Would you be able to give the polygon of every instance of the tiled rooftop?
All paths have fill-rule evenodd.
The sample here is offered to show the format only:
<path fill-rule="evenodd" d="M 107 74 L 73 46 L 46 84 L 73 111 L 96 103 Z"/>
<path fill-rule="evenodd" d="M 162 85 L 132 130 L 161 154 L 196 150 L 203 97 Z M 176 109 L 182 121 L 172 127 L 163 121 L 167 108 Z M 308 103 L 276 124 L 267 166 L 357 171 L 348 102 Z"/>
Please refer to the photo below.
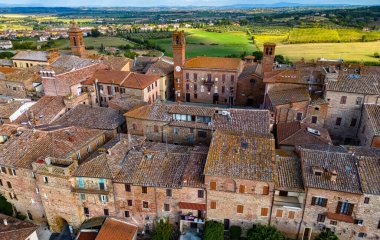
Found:
<path fill-rule="evenodd" d="M 361 185 L 364 193 L 378 195 L 380 195 L 380 152 L 378 152 L 377 156 L 373 157 L 359 157 L 358 163 L 359 173 L 361 180 Z"/>
<path fill-rule="evenodd" d="M 128 240 L 133 240 L 135 235 L 137 234 L 138 227 L 129 223 L 123 221 L 108 217 L 103 224 L 96 238 L 96 240 L 109 240 L 113 239 Z"/>
<path fill-rule="evenodd" d="M 34 105 L 30 107 L 28 111 L 24 113 L 19 117 L 15 120 L 15 123 L 24 123 L 29 121 L 29 118 L 33 117 L 30 114 L 29 117 L 28 119 L 28 114 L 32 113 L 34 117 L 36 126 L 37 125 L 43 125 L 52 123 L 57 117 L 65 111 L 66 107 L 63 100 L 63 97 L 57 96 L 45 96 L 40 99 Z"/>
<path fill-rule="evenodd" d="M 141 119 L 145 120 L 166 121 L 168 121 L 167 122 L 171 120 L 171 116 L 167 113 L 169 108 L 166 104 L 162 104 L 160 103 L 158 104 L 141 106 L 126 113 L 124 116 L 131 118 Z"/>
<path fill-rule="evenodd" d="M 296 88 L 289 90 L 290 89 L 284 90 L 273 90 L 268 92 L 268 95 L 272 105 L 275 106 L 298 102 L 309 101 L 310 98 L 309 93 L 306 87 L 302 87 L 300 88 Z"/>
<path fill-rule="evenodd" d="M 87 105 L 80 104 L 74 108 L 67 112 L 61 117 L 52 123 L 53 125 L 70 126 L 77 126 L 95 129 L 111 130 L 115 129 L 124 123 L 125 119 L 122 114 L 119 113 L 119 111 L 109 108 L 99 107 L 94 107 Z"/>
<path fill-rule="evenodd" d="M 375 135 L 380 135 L 380 105 L 372 104 L 365 104 L 364 106 L 365 110 L 367 113 Z"/>
<path fill-rule="evenodd" d="M 337 147 L 326 146 L 323 151 L 312 149 L 305 147 L 300 147 L 300 153 L 304 183 L 306 187 L 336 191 L 354 193 L 360 194 L 361 192 L 360 181 L 356 163 L 355 157 L 351 154 Z M 315 174 L 313 169 L 320 169 L 321 173 L 320 175 Z M 332 181 L 332 173 L 336 172 L 336 181 Z"/>
<path fill-rule="evenodd" d="M 380 79 L 379 75 L 363 75 L 349 74 L 344 75 L 339 75 L 338 80 L 336 81 L 329 81 L 326 85 L 326 90 L 329 91 L 343 92 L 352 93 L 366 94 L 371 95 L 375 95 L 380 94 Z"/>
<path fill-rule="evenodd" d="M 127 97 L 118 97 L 120 98 L 115 98 L 110 100 L 108 103 L 108 107 L 119 111 L 122 113 L 125 113 L 133 109 L 147 104 L 141 100 Z"/>
<path fill-rule="evenodd" d="M 184 65 L 185 70 L 186 69 L 213 69 L 224 70 L 237 71 L 239 68 L 242 62 L 242 60 L 238 58 L 233 58 L 211 57 L 195 57 L 193 58 L 187 59 Z"/>
<path fill-rule="evenodd" d="M 2 214 L 0 214 L 0 240 L 23 240 L 28 238 L 33 232 L 37 230 L 38 226 L 28 221 L 23 221 L 16 218 L 12 217 Z M 4 221 L 7 221 L 7 225 L 3 225 Z"/>
<path fill-rule="evenodd" d="M 213 134 L 213 138 L 210 147 L 204 172 L 205 175 L 225 177 L 269 182 L 274 181 L 273 176 L 275 156 L 275 146 L 273 136 L 269 134 L 262 135 L 242 132 L 238 131 L 233 132 L 221 131 L 217 131 Z"/>
<path fill-rule="evenodd" d="M 280 190 L 289 191 L 304 191 L 302 176 L 300 159 L 292 152 L 288 153 L 284 153 L 280 151 L 276 151 L 276 177 L 275 179 L 276 189 Z"/>
<path fill-rule="evenodd" d="M 328 130 L 319 126 L 312 124 L 297 122 L 291 122 L 287 123 L 279 123 L 277 126 L 277 139 L 279 145 L 287 145 L 296 146 L 306 144 L 332 144 L 332 142 Z M 319 131 L 319 135 L 309 132 L 308 128 Z"/>
<path fill-rule="evenodd" d="M 13 58 L 12 56 L 12 60 L 31 60 L 35 61 L 46 62 L 49 60 L 48 57 L 48 52 L 44 51 L 32 51 L 28 50 L 26 51 L 19 51 Z"/>
<path fill-rule="evenodd" d="M 22 102 L 18 101 L 14 101 L 10 103 L 0 104 L 0 119 L 9 119 L 9 117 L 17 111 L 23 104 Z"/>
<path fill-rule="evenodd" d="M 62 56 L 60 57 L 50 65 L 54 69 L 56 74 L 59 74 L 72 71 L 93 65 L 98 63 L 100 62 L 92 59 L 85 58 L 81 58 L 77 56 L 69 55 L 66 56 Z"/>

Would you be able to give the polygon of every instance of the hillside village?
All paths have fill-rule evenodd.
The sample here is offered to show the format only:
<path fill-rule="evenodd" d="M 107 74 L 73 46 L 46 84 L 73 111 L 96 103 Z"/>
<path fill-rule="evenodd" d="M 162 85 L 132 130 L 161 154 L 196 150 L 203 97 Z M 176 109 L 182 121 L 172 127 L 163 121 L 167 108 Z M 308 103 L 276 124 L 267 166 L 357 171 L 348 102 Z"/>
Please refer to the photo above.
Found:
<path fill-rule="evenodd" d="M 36 225 L 47 224 L 53 232 L 60 232 L 67 228 L 80 239 L 115 239 L 113 234 L 127 234 L 122 239 L 142 239 L 152 233 L 158 220 L 168 218 L 182 235 L 193 231 L 203 233 L 206 221 L 214 220 L 222 223 L 227 235 L 231 226 L 240 226 L 244 232 L 258 224 L 274 226 L 288 238 L 308 240 L 312 239 L 325 229 L 329 229 L 341 239 L 380 239 L 380 67 L 368 66 L 321 58 L 314 62 L 301 61 L 290 65 L 275 62 L 276 43 L 264 43 L 263 59 L 257 62 L 253 55 L 243 58 L 200 57 L 186 58 L 186 39 L 183 31 L 174 31 L 172 37 L 173 56 L 150 57 L 142 56 L 131 59 L 123 57 L 95 55 L 86 51 L 82 31 L 74 21 L 67 33 L 70 40 L 70 51 L 60 51 L 53 49 L 46 51 L 20 51 L 10 60 L 0 60 L 0 192 L 16 211 L 26 216 L 26 224 L 17 225 L 34 233 Z M 10 217 L 0 215 L 4 222 L 19 221 Z M 101 228 L 88 227 L 96 221 Z M 116 229 L 126 229 L 123 233 L 111 232 Z M 83 238 L 90 234 L 94 238 Z"/>

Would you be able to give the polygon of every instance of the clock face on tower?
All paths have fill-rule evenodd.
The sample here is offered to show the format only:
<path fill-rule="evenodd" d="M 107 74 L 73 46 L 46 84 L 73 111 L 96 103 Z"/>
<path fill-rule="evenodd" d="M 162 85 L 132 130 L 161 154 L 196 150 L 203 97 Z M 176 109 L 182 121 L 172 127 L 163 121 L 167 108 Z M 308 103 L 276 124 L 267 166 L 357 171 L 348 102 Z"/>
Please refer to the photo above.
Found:
<path fill-rule="evenodd" d="M 180 66 L 176 66 L 175 69 L 178 73 L 179 72 L 181 71 L 181 67 Z"/>

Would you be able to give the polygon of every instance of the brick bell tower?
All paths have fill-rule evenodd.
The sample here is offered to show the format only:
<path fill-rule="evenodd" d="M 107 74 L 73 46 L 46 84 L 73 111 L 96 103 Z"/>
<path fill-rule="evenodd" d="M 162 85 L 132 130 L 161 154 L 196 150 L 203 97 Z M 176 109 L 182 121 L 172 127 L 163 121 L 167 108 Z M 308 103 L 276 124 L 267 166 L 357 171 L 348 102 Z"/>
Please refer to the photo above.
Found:
<path fill-rule="evenodd" d="M 175 96 L 175 100 L 177 101 L 181 101 L 184 99 L 183 84 L 183 67 L 185 63 L 186 60 L 185 55 L 185 47 L 186 49 L 185 36 L 184 31 L 177 31 L 177 30 L 173 32 L 172 39 L 173 54 L 174 66 L 174 78 Z"/>
<path fill-rule="evenodd" d="M 82 30 L 78 27 L 76 22 L 74 20 L 68 32 L 70 41 L 70 44 L 71 50 L 73 54 L 78 56 L 82 56 L 86 54 L 85 46 L 83 38 L 83 34 Z"/>
<path fill-rule="evenodd" d="M 264 46 L 263 56 L 262 63 L 262 74 L 263 74 L 267 72 L 271 72 L 273 70 L 273 66 L 275 57 L 275 52 L 276 44 L 272 43 L 265 43 Z"/>

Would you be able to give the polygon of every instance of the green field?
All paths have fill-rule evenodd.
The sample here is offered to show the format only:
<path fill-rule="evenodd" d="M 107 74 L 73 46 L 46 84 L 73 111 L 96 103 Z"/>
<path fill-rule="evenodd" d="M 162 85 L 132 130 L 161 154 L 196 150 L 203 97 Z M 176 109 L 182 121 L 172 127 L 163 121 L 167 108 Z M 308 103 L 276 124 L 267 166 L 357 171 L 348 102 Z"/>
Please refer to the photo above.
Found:
<path fill-rule="evenodd" d="M 86 47 L 94 46 L 92 47 L 99 48 L 102 43 L 104 47 L 117 47 L 121 45 L 125 45 L 128 44 L 132 46 L 135 45 L 129 41 L 122 38 L 114 37 L 96 37 L 98 38 L 90 37 L 85 37 L 84 39 Z M 65 39 L 60 39 L 55 41 L 56 47 L 62 49 L 69 48 L 69 40 Z"/>
<path fill-rule="evenodd" d="M 342 58 L 347 61 L 379 62 L 379 60 L 373 57 L 373 54 L 380 51 L 380 41 L 368 42 L 348 42 L 326 43 L 287 44 L 288 37 L 297 38 L 293 29 L 289 35 L 284 33 L 277 35 L 268 35 L 264 34 L 258 35 L 254 35 L 255 39 L 254 45 L 245 32 L 230 32 L 222 33 L 208 32 L 197 29 L 186 29 L 187 37 L 186 35 L 187 46 L 186 57 L 203 56 L 226 56 L 234 54 L 239 55 L 246 50 L 248 54 L 258 49 L 262 50 L 262 47 L 265 42 L 273 42 L 277 44 L 277 49 L 276 54 L 280 54 L 286 56 L 292 61 L 298 61 L 302 59 L 310 60 L 320 58 L 330 58 L 335 59 Z M 328 37 L 331 39 L 336 39 L 340 38 L 344 35 L 346 39 L 350 39 L 361 38 L 360 31 L 356 30 L 333 30 L 325 32 L 321 36 L 321 30 L 315 29 L 306 29 L 308 32 L 296 30 L 299 41 L 309 39 L 313 37 L 322 41 Z M 159 39 L 157 40 L 151 40 L 166 50 L 166 54 L 172 55 L 171 43 L 171 39 Z M 289 36 L 293 33 L 293 36 Z"/>
<path fill-rule="evenodd" d="M 246 33 L 240 32 L 229 32 L 223 33 L 207 32 L 202 30 L 196 29 L 186 29 L 186 40 L 187 48 L 186 57 L 203 56 L 226 56 L 234 54 L 240 54 L 245 51 L 248 52 L 252 52 L 256 50 L 254 45 Z M 171 38 L 165 39 L 152 39 L 151 41 L 165 49 L 168 55 L 172 55 Z"/>
<path fill-rule="evenodd" d="M 280 54 L 285 56 L 293 61 L 297 61 L 303 58 L 306 60 L 310 60 L 320 58 L 330 58 L 335 59 L 342 58 L 346 61 L 374 62 L 380 63 L 379 59 L 373 57 L 374 52 L 379 52 L 380 48 L 380 41 L 376 42 L 363 42 L 347 43 L 326 43 L 304 44 L 282 44 L 277 46 L 276 50 L 276 54 Z"/>

